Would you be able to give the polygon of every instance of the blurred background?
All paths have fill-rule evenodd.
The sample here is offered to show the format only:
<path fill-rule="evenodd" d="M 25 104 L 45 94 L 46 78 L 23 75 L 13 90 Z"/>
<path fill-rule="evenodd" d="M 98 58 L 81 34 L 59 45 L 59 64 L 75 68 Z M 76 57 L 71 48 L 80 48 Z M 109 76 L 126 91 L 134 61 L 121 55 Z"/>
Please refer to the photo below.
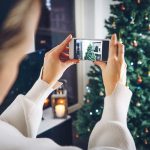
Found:
<path fill-rule="evenodd" d="M 41 67 L 42 67 L 44 54 L 62 41 L 70 32 L 74 37 L 83 38 L 92 38 L 101 39 L 110 38 L 110 34 L 117 33 L 119 40 L 126 45 L 126 60 L 128 67 L 128 78 L 127 82 L 130 89 L 134 92 L 131 103 L 128 119 L 128 124 L 137 146 L 137 149 L 142 150 L 148 150 L 150 146 L 150 136 L 149 132 L 150 128 L 150 98 L 149 94 L 150 60 L 150 5 L 150 0 L 46 0 L 48 1 L 43 1 L 42 12 L 39 25 L 35 37 L 35 43 L 33 43 L 33 48 L 28 53 L 26 57 L 21 64 L 19 74 L 17 80 L 7 96 L 5 101 L 1 107 L 1 113 L 8 107 L 19 93 L 26 94 L 27 92 L 38 78 Z M 100 120 L 103 108 L 103 101 L 105 94 L 102 82 L 100 70 L 90 62 L 86 61 L 72 67 L 68 69 L 60 80 L 65 84 L 62 90 L 66 90 L 67 92 L 66 98 L 68 102 L 68 118 L 56 122 L 57 126 L 47 127 L 45 130 L 45 125 L 41 125 L 38 137 L 46 137 L 51 138 L 61 145 L 76 145 L 84 149 L 87 149 L 87 147 L 89 136 L 96 122 Z M 51 107 L 51 100 L 52 95 L 57 93 L 56 91 L 48 97 L 43 108 L 45 113 L 50 116 L 49 111 Z M 49 124 L 53 124 L 58 119 L 51 119 Z"/>

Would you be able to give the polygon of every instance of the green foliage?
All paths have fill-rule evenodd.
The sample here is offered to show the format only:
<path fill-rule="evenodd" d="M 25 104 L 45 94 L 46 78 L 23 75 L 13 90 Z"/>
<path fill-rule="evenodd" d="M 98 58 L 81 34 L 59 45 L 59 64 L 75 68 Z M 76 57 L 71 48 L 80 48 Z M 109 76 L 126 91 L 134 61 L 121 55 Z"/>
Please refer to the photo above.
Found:
<path fill-rule="evenodd" d="M 111 11 L 111 15 L 108 20 L 105 21 L 105 26 L 109 32 L 108 39 L 113 33 L 117 33 L 119 40 L 125 44 L 126 50 L 126 62 L 128 66 L 127 77 L 127 83 L 133 93 L 128 114 L 128 126 L 135 141 L 138 150 L 148 150 L 150 147 L 150 82 L 150 22 L 150 0 L 113 0 L 116 2 L 110 6 Z M 104 88 L 102 82 L 101 76 L 101 72 L 99 68 L 95 66 L 92 66 L 90 71 L 88 74 L 89 79 L 89 83 L 87 86 L 87 92 L 85 96 L 84 104 L 82 108 L 77 115 L 77 119 L 74 123 L 78 133 L 83 136 L 89 136 L 93 128 L 96 123 L 100 118 L 103 110 Z"/>

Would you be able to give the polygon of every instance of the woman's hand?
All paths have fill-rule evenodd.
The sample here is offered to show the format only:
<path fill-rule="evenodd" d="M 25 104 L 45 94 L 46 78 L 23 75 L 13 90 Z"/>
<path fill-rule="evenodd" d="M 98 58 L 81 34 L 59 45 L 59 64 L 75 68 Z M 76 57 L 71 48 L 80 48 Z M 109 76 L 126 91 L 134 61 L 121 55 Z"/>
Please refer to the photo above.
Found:
<path fill-rule="evenodd" d="M 73 59 L 69 59 L 69 55 L 66 53 L 64 52 L 69 51 L 68 47 L 67 47 L 72 38 L 72 35 L 69 35 L 63 42 L 45 54 L 43 69 L 42 80 L 43 80 L 48 83 L 50 83 L 54 85 L 60 78 L 63 74 L 65 70 L 69 67 L 74 64 L 76 64 L 80 61 L 79 60 Z"/>
<path fill-rule="evenodd" d="M 109 54 L 107 64 L 103 63 L 105 62 L 95 61 L 94 63 L 100 67 L 102 71 L 103 82 L 105 87 L 106 96 L 111 95 L 116 86 L 118 82 L 121 82 L 124 86 L 126 83 L 126 64 L 124 58 L 124 45 L 118 42 L 117 39 L 116 34 L 114 34 L 111 39 L 109 49 Z"/>

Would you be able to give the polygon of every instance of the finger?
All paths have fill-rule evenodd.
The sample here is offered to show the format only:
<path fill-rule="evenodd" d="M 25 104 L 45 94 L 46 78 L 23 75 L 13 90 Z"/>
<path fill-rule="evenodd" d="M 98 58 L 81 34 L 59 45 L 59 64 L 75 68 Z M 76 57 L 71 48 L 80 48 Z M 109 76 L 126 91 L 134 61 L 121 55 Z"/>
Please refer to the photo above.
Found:
<path fill-rule="evenodd" d="M 50 50 L 45 54 L 48 55 L 51 54 L 53 52 L 58 50 L 60 50 L 60 53 L 61 51 L 64 51 L 64 52 L 66 51 L 67 52 L 69 51 L 69 47 L 65 47 L 63 49 L 61 49 L 61 44 L 56 46 L 57 46 Z M 61 49 L 61 50 L 60 49 Z"/>
<path fill-rule="evenodd" d="M 59 47 L 58 50 L 60 52 L 64 51 L 67 47 L 69 43 L 72 39 L 72 35 L 71 34 L 59 45 L 57 46 Z"/>
<path fill-rule="evenodd" d="M 118 59 L 122 64 L 124 61 L 124 45 L 122 43 L 118 43 Z"/>
<path fill-rule="evenodd" d="M 68 48 L 67 46 L 65 50 L 69 50 L 69 46 Z"/>
<path fill-rule="evenodd" d="M 101 70 L 105 69 L 106 65 L 106 63 L 98 61 L 95 61 L 94 64 L 98 65 L 101 69 Z"/>
<path fill-rule="evenodd" d="M 70 58 L 69 57 L 69 54 L 63 52 L 62 54 L 61 52 L 61 56 L 66 57 Z"/>
<path fill-rule="evenodd" d="M 114 58 L 117 54 L 117 38 L 116 34 L 113 34 L 111 38 L 110 44 L 109 47 L 109 58 Z"/>
<path fill-rule="evenodd" d="M 124 85 L 126 85 L 126 78 L 127 66 L 125 62 L 124 62 L 122 67 L 121 70 L 120 82 Z"/>
<path fill-rule="evenodd" d="M 69 53 L 69 49 L 70 48 L 66 47 L 63 52 L 67 53 L 68 54 Z"/>
<path fill-rule="evenodd" d="M 65 61 L 69 59 L 69 55 L 65 53 L 61 53 L 60 56 L 60 60 Z"/>

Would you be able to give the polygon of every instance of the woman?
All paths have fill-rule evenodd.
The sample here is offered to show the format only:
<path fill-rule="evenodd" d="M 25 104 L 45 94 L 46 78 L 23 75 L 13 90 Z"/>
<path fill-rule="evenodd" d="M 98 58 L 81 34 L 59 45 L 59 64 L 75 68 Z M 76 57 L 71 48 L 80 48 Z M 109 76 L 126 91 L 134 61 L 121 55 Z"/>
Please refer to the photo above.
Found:
<path fill-rule="evenodd" d="M 54 89 L 58 88 L 61 84 L 58 80 L 67 68 L 74 64 L 79 63 L 79 60 L 74 59 L 70 60 L 67 54 L 63 52 L 69 49 L 67 47 L 72 38 L 70 34 L 63 42 L 45 54 L 43 66 L 40 76 L 29 92 L 25 95 L 18 95 L 14 101 L 3 113 L 0 117 L 0 150 L 34 150 L 32 149 L 41 150 L 77 150 L 80 148 L 68 146 L 62 147 L 58 145 L 53 141 L 49 139 L 36 139 L 38 128 L 41 120 L 42 114 L 43 101 Z M 110 43 L 108 63 L 106 64 L 98 61 L 93 63 L 99 66 L 102 70 L 103 81 L 104 83 L 106 95 L 104 105 L 104 109 L 102 117 L 93 130 L 90 137 L 88 150 L 115 150 L 119 149 L 124 150 L 136 150 L 135 145 L 132 137 L 127 127 L 127 123 L 126 121 L 128 108 L 132 92 L 125 86 L 126 82 L 126 68 L 124 58 L 124 46 L 120 43 L 117 42 L 116 35 L 113 35 Z M 27 50 L 31 49 L 40 14 L 40 0 L 9 0 L 10 5 L 6 4 L 6 0 L 1 0 L 0 3 L 0 65 L 0 102 L 2 102 L 16 78 L 20 61 L 23 59 Z M 63 63 L 59 57 L 63 57 L 67 60 Z"/>

